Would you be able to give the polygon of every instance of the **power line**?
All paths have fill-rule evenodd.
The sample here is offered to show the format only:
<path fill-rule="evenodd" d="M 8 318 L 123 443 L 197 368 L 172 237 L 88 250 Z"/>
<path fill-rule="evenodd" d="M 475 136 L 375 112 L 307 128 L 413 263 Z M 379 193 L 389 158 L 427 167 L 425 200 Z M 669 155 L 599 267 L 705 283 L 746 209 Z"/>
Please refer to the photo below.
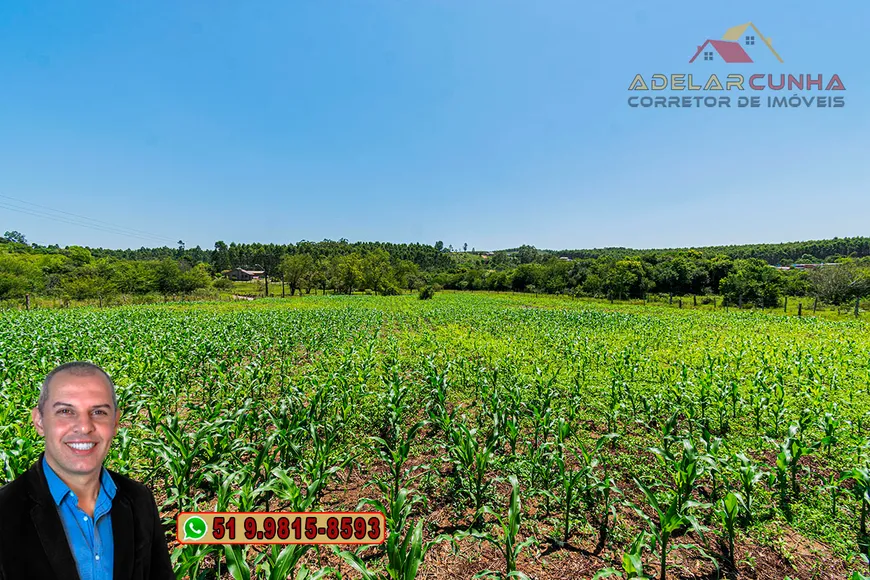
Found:
<path fill-rule="evenodd" d="M 175 242 L 169 238 L 133 228 L 125 227 L 119 227 L 112 223 L 81 215 L 53 208 L 14 198 L 0 193 L 0 197 L 11 200 L 18 203 L 24 204 L 54 212 L 64 214 L 78 218 L 84 219 L 99 224 L 104 224 L 114 229 L 124 231 L 135 232 L 146 235 L 153 238 Z"/>
<path fill-rule="evenodd" d="M 0 208 L 2 208 L 62 223 L 65 223 L 91 229 L 116 234 L 148 240 L 152 240 L 155 238 L 165 240 L 169 238 L 161 238 L 157 236 L 144 236 L 126 231 L 116 228 L 110 228 L 81 222 L 28 209 L 11 206 L 5 203 L 0 202 Z"/>
<path fill-rule="evenodd" d="M 49 214 L 42 211 L 12 206 L 7 203 L 0 202 L 0 207 L 39 217 L 82 227 L 139 238 L 174 242 L 171 238 L 132 228 L 117 226 L 108 222 L 85 216 L 17 199 L 0 193 L 0 197 L 31 206 L 62 214 L 68 215 L 78 219 L 72 219 Z M 80 219 L 87 220 L 94 223 L 82 223 Z"/>

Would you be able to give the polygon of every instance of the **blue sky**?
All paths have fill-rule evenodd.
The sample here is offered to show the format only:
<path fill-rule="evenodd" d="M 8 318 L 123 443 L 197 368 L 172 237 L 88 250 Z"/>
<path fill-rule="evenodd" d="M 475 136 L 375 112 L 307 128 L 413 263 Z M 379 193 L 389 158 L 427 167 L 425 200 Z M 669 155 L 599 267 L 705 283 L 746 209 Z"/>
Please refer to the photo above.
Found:
<path fill-rule="evenodd" d="M 0 3 L 0 231 L 19 230 L 39 244 L 76 244 L 120 248 L 184 243 L 209 248 L 217 241 L 294 243 L 300 240 L 340 239 L 435 243 L 489 250 L 526 244 L 553 249 L 623 246 L 642 248 L 787 241 L 868 235 L 870 164 L 868 68 L 863 48 L 870 8 L 867 2 L 786 2 L 672 3 L 482 0 L 259 1 L 33 2 Z M 839 74 L 846 88 L 844 108 L 754 109 L 636 109 L 628 106 L 629 86 L 635 74 L 744 73 Z M 748 20 L 769 36 L 785 63 L 730 65 L 688 64 L 697 46 Z M 109 232 L 109 224 L 126 232 L 147 233 L 147 238 Z M 103 229 L 79 227 L 86 215 Z"/>

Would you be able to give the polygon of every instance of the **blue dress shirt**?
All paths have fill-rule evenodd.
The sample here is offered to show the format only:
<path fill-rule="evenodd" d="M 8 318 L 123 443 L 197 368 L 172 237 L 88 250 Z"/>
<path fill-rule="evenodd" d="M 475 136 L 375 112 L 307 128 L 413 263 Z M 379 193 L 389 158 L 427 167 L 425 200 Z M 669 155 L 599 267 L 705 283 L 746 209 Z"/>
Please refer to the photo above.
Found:
<path fill-rule="evenodd" d="M 112 580 L 113 574 L 114 549 L 110 509 L 116 490 L 115 484 L 105 467 L 101 471 L 101 485 L 92 518 L 78 507 L 78 498 L 51 468 L 47 461 L 43 457 L 43 467 L 50 492 L 56 504 L 73 555 L 76 562 L 80 580 Z"/>

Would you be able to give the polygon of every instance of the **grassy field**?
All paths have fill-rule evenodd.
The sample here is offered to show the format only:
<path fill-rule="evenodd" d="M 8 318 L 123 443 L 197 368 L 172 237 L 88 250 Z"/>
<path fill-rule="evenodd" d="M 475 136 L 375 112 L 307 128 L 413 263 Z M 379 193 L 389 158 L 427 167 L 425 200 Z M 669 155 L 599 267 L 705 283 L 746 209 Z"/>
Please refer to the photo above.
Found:
<path fill-rule="evenodd" d="M 413 296 L 313 296 L 249 301 L 0 312 L 0 483 L 27 469 L 43 449 L 28 420 L 43 376 L 56 364 L 75 359 L 95 361 L 115 378 L 124 415 L 108 466 L 148 483 L 155 492 L 171 538 L 178 511 L 287 511 L 356 510 L 367 498 L 382 504 L 394 542 L 361 551 L 303 546 L 273 548 L 169 545 L 179 578 L 264 578 L 311 577 L 468 578 L 488 569 L 503 576 L 515 569 L 535 579 L 588 578 L 608 568 L 625 576 L 640 563 L 649 577 L 658 577 L 664 560 L 668 578 L 846 578 L 869 569 L 862 557 L 870 472 L 870 328 L 861 320 L 823 318 L 660 304 L 623 304 L 519 294 L 440 293 L 426 302 Z"/>

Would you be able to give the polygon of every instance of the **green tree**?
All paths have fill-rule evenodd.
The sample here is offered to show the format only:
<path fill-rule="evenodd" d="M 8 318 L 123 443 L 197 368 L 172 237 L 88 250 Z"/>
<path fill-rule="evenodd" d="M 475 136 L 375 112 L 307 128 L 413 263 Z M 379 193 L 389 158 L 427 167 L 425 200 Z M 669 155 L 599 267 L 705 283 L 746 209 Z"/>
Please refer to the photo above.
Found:
<path fill-rule="evenodd" d="M 44 277 L 42 271 L 43 259 L 36 255 L 24 253 L 12 253 L 0 252 L 0 299 L 9 298 L 23 298 L 26 293 L 39 291 L 44 289 Z"/>
<path fill-rule="evenodd" d="M 69 246 L 66 251 L 66 255 L 70 258 L 75 266 L 80 266 L 86 264 L 90 264 L 93 260 L 93 256 L 89 249 L 79 246 Z"/>
<path fill-rule="evenodd" d="M 112 282 L 119 292 L 126 294 L 145 294 L 153 291 L 158 290 L 156 279 L 157 265 L 159 263 L 152 261 L 140 261 L 124 260 L 118 262 L 113 269 Z"/>
<path fill-rule="evenodd" d="M 376 249 L 365 256 L 362 261 L 362 268 L 363 280 L 365 287 L 370 289 L 379 294 L 394 293 L 389 291 L 395 289 L 395 282 L 393 278 L 393 273 L 390 261 L 390 256 L 384 249 Z"/>
<path fill-rule="evenodd" d="M 98 261 L 84 264 L 68 273 L 62 277 L 61 288 L 65 297 L 72 299 L 92 299 L 111 296 L 118 292 L 112 281 L 113 273 L 112 265 L 105 258 Z"/>
<path fill-rule="evenodd" d="M 226 243 L 222 241 L 216 241 L 214 247 L 214 251 L 212 254 L 212 262 L 216 271 L 219 272 L 232 268 L 232 264 L 230 258 L 229 249 Z"/>
<path fill-rule="evenodd" d="M 178 292 L 181 287 L 181 270 L 177 261 L 171 258 L 164 258 L 155 265 L 154 273 L 156 286 L 159 292 L 165 297 Z"/>
<path fill-rule="evenodd" d="M 856 299 L 867 295 L 870 290 L 870 269 L 860 266 L 852 261 L 844 261 L 835 265 L 822 266 L 809 272 L 809 279 L 812 287 L 810 292 L 821 301 L 839 307 Z"/>
<path fill-rule="evenodd" d="M 333 279 L 337 291 L 349 294 L 352 294 L 354 290 L 359 288 L 362 283 L 362 260 L 359 252 L 354 252 L 338 257 L 335 261 L 335 273 Z"/>
<path fill-rule="evenodd" d="M 525 291 L 530 287 L 540 288 L 542 284 L 544 271 L 542 265 L 538 264 L 526 263 L 519 266 L 513 271 L 512 282 L 512 289 L 520 292 Z"/>
<path fill-rule="evenodd" d="M 313 275 L 314 261 L 310 254 L 293 254 L 291 255 L 285 255 L 281 260 L 279 268 L 284 281 L 290 288 L 290 294 L 292 297 L 297 289 L 301 290 L 308 282 L 309 277 Z"/>
<path fill-rule="evenodd" d="M 523 245 L 518 248 L 516 255 L 520 264 L 528 264 L 537 261 L 539 257 L 539 252 L 534 246 L 528 245 Z"/>
<path fill-rule="evenodd" d="M 422 283 L 419 266 L 415 262 L 408 260 L 402 259 L 398 261 L 394 270 L 394 277 L 397 284 L 401 287 L 412 291 L 416 288 L 420 287 Z"/>
<path fill-rule="evenodd" d="M 27 241 L 25 236 L 21 233 L 13 230 L 14 231 L 6 231 L 3 237 L 12 242 L 27 245 Z"/>
<path fill-rule="evenodd" d="M 771 307 L 779 305 L 783 284 L 783 278 L 781 272 L 760 259 L 752 258 L 744 260 L 735 260 L 734 270 L 721 281 L 720 288 L 722 294 L 730 304 L 742 305 L 749 303 L 762 307 Z"/>
<path fill-rule="evenodd" d="M 181 273 L 178 279 L 178 290 L 184 294 L 188 294 L 198 289 L 208 287 L 212 279 L 212 275 L 206 264 L 200 263 L 193 267 L 186 270 Z"/>

